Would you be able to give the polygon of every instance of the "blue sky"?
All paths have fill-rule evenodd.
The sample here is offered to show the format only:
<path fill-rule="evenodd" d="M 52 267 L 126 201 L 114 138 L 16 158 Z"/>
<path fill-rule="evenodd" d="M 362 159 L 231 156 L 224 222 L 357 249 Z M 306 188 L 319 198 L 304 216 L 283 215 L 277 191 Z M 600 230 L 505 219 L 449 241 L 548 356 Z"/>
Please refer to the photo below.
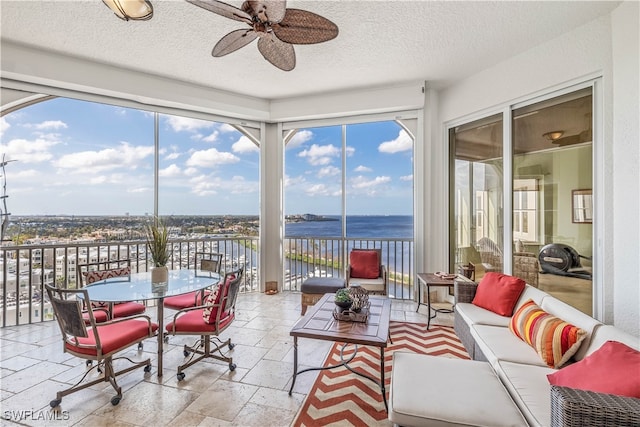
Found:
<path fill-rule="evenodd" d="M 140 215 L 153 212 L 153 172 L 154 116 L 152 112 L 88 102 L 58 98 L 22 109 L 0 118 L 0 154 L 13 161 L 6 166 L 8 209 L 12 215 L 66 214 L 71 215 Z M 160 114 L 159 134 L 160 148 L 160 215 L 188 215 L 259 214 L 259 148 L 248 138 L 227 124 Z M 347 214 L 412 214 L 412 140 L 392 121 L 347 126 L 346 163 Z M 339 214 L 341 210 L 342 126 L 332 127 L 301 129 L 288 144 L 285 153 L 285 213 Z"/>

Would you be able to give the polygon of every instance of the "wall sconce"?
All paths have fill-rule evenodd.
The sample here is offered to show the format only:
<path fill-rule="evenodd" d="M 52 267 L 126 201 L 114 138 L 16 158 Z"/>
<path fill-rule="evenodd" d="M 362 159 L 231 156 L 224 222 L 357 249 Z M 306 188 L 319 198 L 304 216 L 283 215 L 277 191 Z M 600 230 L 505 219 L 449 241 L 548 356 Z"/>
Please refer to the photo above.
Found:
<path fill-rule="evenodd" d="M 107 6 L 121 19 L 126 21 L 131 20 L 148 20 L 152 18 L 153 14 L 153 8 L 151 4 L 148 0 L 103 0 L 103 3 Z"/>
<path fill-rule="evenodd" d="M 560 130 L 555 130 L 557 131 L 551 131 L 543 134 L 542 136 L 549 140 L 553 143 L 564 135 L 564 131 Z"/>

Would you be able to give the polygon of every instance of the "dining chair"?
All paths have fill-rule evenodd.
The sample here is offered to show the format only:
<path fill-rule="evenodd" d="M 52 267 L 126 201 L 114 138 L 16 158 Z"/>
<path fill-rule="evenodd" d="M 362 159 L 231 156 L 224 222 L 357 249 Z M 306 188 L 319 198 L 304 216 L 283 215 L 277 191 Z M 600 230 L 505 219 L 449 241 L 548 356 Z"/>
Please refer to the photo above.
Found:
<path fill-rule="evenodd" d="M 244 271 L 244 266 L 239 269 L 226 273 L 221 283 L 216 286 L 203 305 L 184 309 L 177 312 L 173 317 L 173 321 L 166 325 L 166 331 L 171 335 L 195 335 L 200 336 L 192 346 L 185 345 L 183 352 L 185 358 L 190 357 L 184 364 L 178 366 L 177 375 L 178 381 L 184 380 L 185 376 L 184 370 L 196 363 L 206 358 L 211 358 L 222 361 L 227 362 L 230 371 L 235 370 L 236 366 L 231 357 L 222 353 L 222 348 L 227 347 L 231 350 L 235 347 L 230 338 L 224 341 L 220 340 L 220 334 L 229 327 L 235 318 L 235 307 Z M 215 339 L 220 343 L 212 348 L 211 338 Z"/>
<path fill-rule="evenodd" d="M 202 305 L 207 296 L 211 293 L 211 289 L 205 289 L 184 294 L 164 298 L 164 307 L 174 310 L 183 310 L 181 309 Z M 219 253 L 214 253 L 196 252 L 196 258 L 195 275 L 211 277 L 211 273 L 219 274 L 223 255 Z"/>
<path fill-rule="evenodd" d="M 131 277 L 131 268 L 129 259 L 111 260 L 78 265 L 79 281 L 82 287 L 87 286 L 99 281 L 130 281 Z M 94 300 L 93 305 L 96 321 L 100 322 L 105 321 L 110 319 L 126 317 L 145 313 L 146 309 L 144 304 L 132 301 L 128 302 L 108 303 Z M 104 319 L 102 314 L 95 310 L 99 308 L 107 312 L 107 319 Z"/>
<path fill-rule="evenodd" d="M 96 322 L 93 309 L 86 289 L 61 289 L 45 284 L 46 290 L 61 332 L 63 343 L 63 351 L 90 362 L 97 361 L 96 365 L 86 371 L 77 383 L 66 389 L 57 392 L 55 399 L 49 402 L 52 408 L 59 406 L 63 397 L 76 392 L 103 382 L 109 382 L 117 394 L 111 398 L 111 405 L 117 405 L 122 397 L 122 388 L 117 384 L 116 377 L 143 366 L 145 374 L 151 371 L 151 363 L 149 358 L 136 362 L 125 356 L 114 357 L 114 355 L 148 338 L 154 337 L 159 325 L 152 322 L 148 316 L 140 315 L 107 321 L 102 323 Z M 112 362 L 119 359 L 127 359 L 132 365 L 116 371 Z M 104 373 L 97 378 L 81 384 L 93 369 Z M 85 319 L 84 314 L 85 309 L 83 302 L 87 302 L 88 323 Z"/>

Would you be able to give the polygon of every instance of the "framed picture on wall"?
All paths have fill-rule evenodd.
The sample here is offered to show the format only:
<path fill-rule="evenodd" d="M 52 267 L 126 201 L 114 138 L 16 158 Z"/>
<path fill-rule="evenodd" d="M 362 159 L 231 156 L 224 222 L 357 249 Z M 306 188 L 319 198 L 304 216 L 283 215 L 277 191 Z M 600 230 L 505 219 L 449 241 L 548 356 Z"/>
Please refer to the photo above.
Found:
<path fill-rule="evenodd" d="M 578 189 L 572 191 L 572 223 L 592 223 L 593 219 L 593 212 L 592 189 Z"/>

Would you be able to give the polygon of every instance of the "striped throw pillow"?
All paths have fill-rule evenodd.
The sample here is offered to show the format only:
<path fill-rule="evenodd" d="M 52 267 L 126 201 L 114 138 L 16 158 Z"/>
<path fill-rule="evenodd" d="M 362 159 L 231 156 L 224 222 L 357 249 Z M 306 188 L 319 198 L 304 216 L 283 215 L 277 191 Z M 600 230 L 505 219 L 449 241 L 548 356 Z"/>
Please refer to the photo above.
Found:
<path fill-rule="evenodd" d="M 557 369 L 569 361 L 578 349 L 587 334 L 584 330 L 568 323 L 559 318 L 544 311 L 532 300 L 528 300 L 513 315 L 509 325 L 510 330 L 518 337 L 534 348 L 541 358 L 549 367 Z"/>

